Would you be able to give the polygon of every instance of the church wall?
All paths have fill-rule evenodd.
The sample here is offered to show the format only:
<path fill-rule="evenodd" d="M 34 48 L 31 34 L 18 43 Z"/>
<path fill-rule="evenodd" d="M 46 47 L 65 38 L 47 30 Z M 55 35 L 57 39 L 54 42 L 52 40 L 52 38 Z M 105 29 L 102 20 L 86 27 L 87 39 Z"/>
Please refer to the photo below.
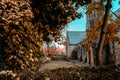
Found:
<path fill-rule="evenodd" d="M 68 58 L 71 58 L 71 54 L 74 49 L 75 49 L 76 45 L 68 45 L 68 50 L 69 48 L 68 53 Z"/>
<path fill-rule="evenodd" d="M 116 64 L 120 64 L 120 45 L 117 41 L 115 44 L 115 50 L 116 60 Z M 120 29 L 117 34 L 115 35 L 120 38 Z"/>

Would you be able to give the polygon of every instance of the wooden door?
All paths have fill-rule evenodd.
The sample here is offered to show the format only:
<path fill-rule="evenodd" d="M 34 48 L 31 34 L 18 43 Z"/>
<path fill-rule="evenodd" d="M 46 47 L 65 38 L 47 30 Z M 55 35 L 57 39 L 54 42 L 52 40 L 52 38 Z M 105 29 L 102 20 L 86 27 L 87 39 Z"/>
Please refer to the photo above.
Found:
<path fill-rule="evenodd" d="M 77 51 L 73 50 L 71 54 L 71 58 L 75 60 L 78 59 L 78 55 Z"/>

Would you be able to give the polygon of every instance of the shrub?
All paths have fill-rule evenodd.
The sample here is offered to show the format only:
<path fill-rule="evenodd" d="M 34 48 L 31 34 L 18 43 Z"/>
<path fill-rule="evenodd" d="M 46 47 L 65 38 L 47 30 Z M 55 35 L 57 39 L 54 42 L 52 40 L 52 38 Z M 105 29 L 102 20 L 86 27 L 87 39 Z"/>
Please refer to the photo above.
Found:
<path fill-rule="evenodd" d="M 37 31 L 38 31 L 36 27 L 32 24 L 31 19 L 34 17 L 29 2 L 22 0 L 1 0 L 0 3 L 0 16 L 1 14 L 0 21 L 0 60 L 0 68 L 15 70 L 31 68 L 34 69 L 37 67 L 35 66 L 39 66 L 39 58 L 41 54 L 40 48 L 42 47 L 42 41 L 40 40 L 40 36 Z"/>
<path fill-rule="evenodd" d="M 0 74 L 0 79 L 5 80 L 15 80 L 19 78 L 21 80 L 31 80 L 29 79 L 36 80 L 120 80 L 120 72 L 118 72 L 114 69 L 116 69 L 116 66 L 104 66 L 100 67 L 91 67 L 75 68 L 60 68 L 53 70 L 36 70 L 38 71 L 25 70 L 19 71 L 16 73 L 17 75 L 13 77 L 13 76 L 7 73 L 8 74 Z M 10 73 L 13 74 L 13 73 L 14 72 Z"/>

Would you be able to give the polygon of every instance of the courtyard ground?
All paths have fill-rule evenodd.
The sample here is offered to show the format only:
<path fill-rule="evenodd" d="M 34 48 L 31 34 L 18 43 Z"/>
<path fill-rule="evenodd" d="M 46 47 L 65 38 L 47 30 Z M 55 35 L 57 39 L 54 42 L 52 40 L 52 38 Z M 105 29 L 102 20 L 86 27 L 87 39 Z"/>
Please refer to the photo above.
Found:
<path fill-rule="evenodd" d="M 78 67 L 76 65 L 70 62 L 64 61 L 49 61 L 51 62 L 44 63 L 41 65 L 41 69 L 49 69 L 50 70 L 59 68 L 63 68 L 63 67 L 67 68 L 74 67 Z"/>
<path fill-rule="evenodd" d="M 64 68 L 77 67 L 84 67 L 89 65 L 86 63 L 84 63 L 76 61 L 69 61 L 71 62 L 65 61 L 49 61 L 51 62 L 44 63 L 41 65 L 41 69 L 49 69 L 50 70 L 59 68 L 63 68 L 64 66 Z"/>

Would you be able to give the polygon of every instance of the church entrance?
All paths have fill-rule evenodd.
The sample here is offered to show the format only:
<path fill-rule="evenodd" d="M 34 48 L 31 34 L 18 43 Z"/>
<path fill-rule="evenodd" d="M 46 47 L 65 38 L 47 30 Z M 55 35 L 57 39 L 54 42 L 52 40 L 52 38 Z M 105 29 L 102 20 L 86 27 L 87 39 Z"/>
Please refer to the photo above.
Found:
<path fill-rule="evenodd" d="M 71 58 L 74 60 L 77 60 L 78 58 L 78 52 L 74 50 L 73 50 L 71 54 Z"/>

